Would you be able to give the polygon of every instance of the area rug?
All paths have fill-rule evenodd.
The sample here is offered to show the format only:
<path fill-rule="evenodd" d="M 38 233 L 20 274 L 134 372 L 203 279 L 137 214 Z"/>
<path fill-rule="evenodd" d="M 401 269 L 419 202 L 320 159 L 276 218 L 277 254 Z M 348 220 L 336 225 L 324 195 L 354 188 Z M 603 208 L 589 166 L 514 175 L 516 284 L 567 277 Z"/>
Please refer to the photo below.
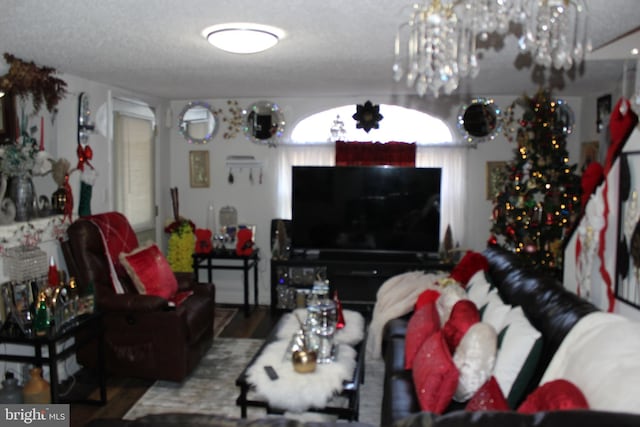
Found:
<path fill-rule="evenodd" d="M 235 308 L 215 307 L 214 320 L 214 337 L 218 337 L 223 330 L 231 321 L 237 312 L 239 310 Z"/>
<path fill-rule="evenodd" d="M 211 348 L 191 375 L 181 383 L 158 381 L 136 402 L 123 418 L 133 419 L 150 414 L 175 413 L 191 413 L 224 415 L 232 417 L 240 417 L 240 409 L 235 403 L 240 389 L 235 385 L 235 380 L 258 349 L 263 340 L 256 339 L 216 338 Z M 383 387 L 383 363 L 379 360 L 366 361 L 365 374 L 365 381 L 361 388 L 359 421 L 376 426 L 380 424 L 380 410 Z M 286 414 L 286 417 L 309 420 L 320 420 L 327 419 L 314 414 Z M 266 411 L 260 408 L 248 408 L 248 419 L 265 417 Z"/>

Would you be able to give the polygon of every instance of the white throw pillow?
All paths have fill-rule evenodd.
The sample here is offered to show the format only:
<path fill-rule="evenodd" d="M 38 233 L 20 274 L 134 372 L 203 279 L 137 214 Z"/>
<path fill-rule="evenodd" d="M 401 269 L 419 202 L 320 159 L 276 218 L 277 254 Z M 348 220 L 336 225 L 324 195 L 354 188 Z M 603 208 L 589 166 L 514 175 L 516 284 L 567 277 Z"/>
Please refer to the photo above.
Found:
<path fill-rule="evenodd" d="M 485 273 L 482 269 L 474 274 L 471 279 L 470 279 L 466 289 L 468 298 L 475 303 L 477 307 L 481 307 L 487 304 L 489 294 L 491 287 L 489 283 L 486 278 Z"/>
<path fill-rule="evenodd" d="M 505 325 L 505 320 L 507 315 L 511 309 L 511 306 L 504 303 L 495 289 L 488 293 L 488 301 L 483 311 L 481 306 L 482 321 L 493 326 L 496 331 L 500 333 Z"/>
<path fill-rule="evenodd" d="M 453 399 L 459 402 L 464 402 L 470 399 L 483 384 L 491 377 L 495 363 L 497 344 L 497 335 L 495 329 L 487 323 L 480 322 L 471 326 L 463 337 L 454 354 L 453 359 L 454 363 L 459 371 L 459 377 L 458 386 L 454 395 Z"/>
<path fill-rule="evenodd" d="M 558 379 L 567 379 L 576 385 L 584 394 L 591 409 L 598 410 L 640 414 L 640 323 L 616 314 L 601 312 L 594 312 L 583 317 L 569 332 L 558 349 L 541 380 L 541 384 Z"/>
<path fill-rule="evenodd" d="M 506 399 L 512 407 L 520 401 L 531 378 L 539 359 L 542 343 L 541 333 L 530 324 L 521 307 L 515 307 L 508 312 L 505 321 L 505 331 L 497 353 L 494 375 Z"/>

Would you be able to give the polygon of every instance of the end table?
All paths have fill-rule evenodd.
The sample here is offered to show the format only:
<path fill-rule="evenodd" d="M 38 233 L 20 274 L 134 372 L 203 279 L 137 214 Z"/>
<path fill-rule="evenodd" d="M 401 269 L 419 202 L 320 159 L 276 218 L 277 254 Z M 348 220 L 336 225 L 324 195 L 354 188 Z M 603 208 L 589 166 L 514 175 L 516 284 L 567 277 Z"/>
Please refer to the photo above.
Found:
<path fill-rule="evenodd" d="M 212 274 L 214 269 L 243 270 L 244 313 L 246 318 L 250 315 L 249 296 L 249 272 L 253 268 L 254 290 L 254 306 L 258 306 L 258 265 L 260 260 L 259 255 L 259 248 L 255 247 L 252 254 L 247 256 L 238 256 L 234 250 L 216 250 L 206 253 L 193 253 L 193 267 L 195 280 L 198 281 L 198 274 L 200 270 L 206 271 L 208 282 L 212 284 Z"/>

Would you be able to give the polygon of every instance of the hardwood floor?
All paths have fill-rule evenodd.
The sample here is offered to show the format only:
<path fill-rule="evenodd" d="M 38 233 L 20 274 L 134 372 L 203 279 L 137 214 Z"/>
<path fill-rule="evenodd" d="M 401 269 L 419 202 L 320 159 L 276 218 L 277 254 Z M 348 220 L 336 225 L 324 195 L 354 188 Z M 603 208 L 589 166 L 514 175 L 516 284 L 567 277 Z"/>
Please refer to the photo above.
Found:
<path fill-rule="evenodd" d="M 101 418 L 122 418 L 130 408 L 145 392 L 155 381 L 130 378 L 109 377 L 107 381 L 107 403 L 102 406 L 79 404 L 72 404 L 70 409 L 71 413 L 70 427 L 82 427 L 92 419 Z M 221 307 L 235 307 L 240 308 L 231 321 L 224 329 L 219 336 L 229 338 L 265 338 L 281 315 L 271 313 L 269 306 L 259 306 L 251 312 L 249 317 L 245 317 L 241 306 L 222 304 Z"/>

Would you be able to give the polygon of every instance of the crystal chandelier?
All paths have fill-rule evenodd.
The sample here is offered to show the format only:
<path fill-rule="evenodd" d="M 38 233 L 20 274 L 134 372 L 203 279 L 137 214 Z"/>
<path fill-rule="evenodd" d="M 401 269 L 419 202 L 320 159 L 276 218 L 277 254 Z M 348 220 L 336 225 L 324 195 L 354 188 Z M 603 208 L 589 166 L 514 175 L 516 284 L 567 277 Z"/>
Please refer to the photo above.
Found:
<path fill-rule="evenodd" d="M 517 23 L 522 25 L 522 34 L 518 42 L 521 52 L 530 52 L 535 63 L 546 68 L 554 68 L 560 70 L 570 70 L 574 64 L 578 65 L 584 60 L 585 54 L 591 50 L 591 45 L 588 35 L 588 18 L 585 0 L 548 0 L 530 1 L 520 0 Z"/>
<path fill-rule="evenodd" d="M 504 38 L 514 23 L 522 29 L 519 45 L 521 52 L 530 52 L 536 64 L 567 70 L 584 59 L 585 52 L 591 49 L 587 37 L 587 16 L 585 0 L 433 0 L 420 4 L 414 4 L 409 20 L 400 25 L 396 34 L 394 50 L 393 78 L 398 82 L 404 78 L 408 87 L 414 87 L 420 97 L 428 93 L 437 98 L 442 93 L 449 95 L 457 88 L 461 79 L 477 77 L 479 71 L 477 56 L 477 40 L 486 41 L 491 33 Z"/>
<path fill-rule="evenodd" d="M 448 95 L 457 88 L 459 82 L 458 49 L 458 20 L 451 5 L 443 5 L 440 0 L 435 0 L 429 5 L 421 6 L 416 4 L 409 21 L 401 25 L 396 35 L 395 46 L 394 79 L 399 82 L 406 73 L 406 85 L 410 87 L 414 86 L 421 97 L 429 90 L 436 98 L 441 90 Z M 402 57 L 400 47 L 402 35 L 406 32 L 406 63 L 407 69 L 405 74 L 402 64 Z M 469 52 L 467 66 L 469 73 L 476 63 L 474 52 Z"/>

